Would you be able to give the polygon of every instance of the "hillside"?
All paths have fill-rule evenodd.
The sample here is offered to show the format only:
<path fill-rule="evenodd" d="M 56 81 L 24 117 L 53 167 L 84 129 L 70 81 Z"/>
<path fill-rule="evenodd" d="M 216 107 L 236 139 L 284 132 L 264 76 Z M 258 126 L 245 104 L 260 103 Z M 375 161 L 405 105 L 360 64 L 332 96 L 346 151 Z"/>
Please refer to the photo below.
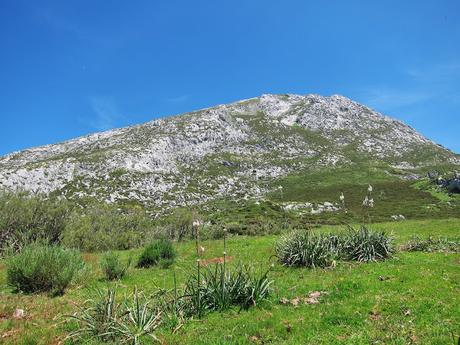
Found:
<path fill-rule="evenodd" d="M 409 181 L 424 175 L 429 169 L 452 168 L 460 164 L 459 156 L 427 139 L 410 127 L 342 96 L 294 95 L 263 95 L 259 97 L 156 120 L 139 125 L 98 133 L 57 144 L 44 146 L 13 153 L 0 158 L 0 187 L 10 190 L 24 190 L 64 196 L 69 199 L 91 196 L 103 201 L 137 203 L 147 206 L 153 210 L 163 210 L 181 206 L 204 204 L 218 200 L 246 200 L 271 195 L 276 199 L 280 184 L 285 189 L 280 198 L 286 201 L 309 201 L 307 196 L 298 197 L 297 192 L 318 183 L 325 187 L 343 184 L 362 184 L 386 181 Z"/>

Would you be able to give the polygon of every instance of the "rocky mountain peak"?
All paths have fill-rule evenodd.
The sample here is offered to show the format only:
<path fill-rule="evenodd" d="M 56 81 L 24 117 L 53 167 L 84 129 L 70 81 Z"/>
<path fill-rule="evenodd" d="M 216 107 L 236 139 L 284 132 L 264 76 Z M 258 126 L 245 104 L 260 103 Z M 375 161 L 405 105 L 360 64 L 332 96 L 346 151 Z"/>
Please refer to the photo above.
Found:
<path fill-rule="evenodd" d="M 205 202 L 220 197 L 237 198 L 261 197 L 270 190 L 277 180 L 306 169 L 325 169 L 349 167 L 359 168 L 363 161 L 372 161 L 383 167 L 401 167 L 411 173 L 425 166 L 443 163 L 459 164 L 458 156 L 430 141 L 405 124 L 374 111 L 341 95 L 323 96 L 317 95 L 265 94 L 258 97 L 155 120 L 139 125 L 93 134 L 61 143 L 16 152 L 0 158 L 0 188 L 58 194 L 68 198 L 91 196 L 110 202 L 129 200 L 159 208 L 166 208 Z"/>

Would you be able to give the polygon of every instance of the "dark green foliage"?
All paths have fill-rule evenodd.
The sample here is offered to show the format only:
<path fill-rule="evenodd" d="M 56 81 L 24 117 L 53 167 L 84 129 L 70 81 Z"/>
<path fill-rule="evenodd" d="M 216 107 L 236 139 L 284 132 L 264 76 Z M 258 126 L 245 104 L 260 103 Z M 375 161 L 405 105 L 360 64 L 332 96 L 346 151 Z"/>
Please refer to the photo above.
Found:
<path fill-rule="evenodd" d="M 126 263 L 122 261 L 119 254 L 110 251 L 105 253 L 102 257 L 100 262 L 100 266 L 102 271 L 104 275 L 107 280 L 115 280 L 122 279 L 125 275 L 130 266 L 131 262 L 131 257 Z"/>
<path fill-rule="evenodd" d="M 188 314 L 202 316 L 205 312 L 214 311 L 222 311 L 234 306 L 244 309 L 257 305 L 267 298 L 270 292 L 270 286 L 273 282 L 268 279 L 269 270 L 260 275 L 256 275 L 251 267 L 246 265 L 238 265 L 234 270 L 226 269 L 225 264 L 217 264 L 213 267 L 202 267 L 191 276 L 186 283 L 184 298 L 186 302 L 186 309 Z"/>
<path fill-rule="evenodd" d="M 150 337 L 149 344 L 153 338 L 154 341 L 159 339 L 153 334 L 160 324 L 161 311 L 151 305 L 151 300 L 146 298 L 143 293 L 138 293 L 136 288 L 131 298 L 126 298 L 118 301 L 114 289 L 108 289 L 107 294 L 99 290 L 95 299 L 88 300 L 78 313 L 67 317 L 67 319 L 78 321 L 78 329 L 70 333 L 67 338 L 72 338 L 82 340 L 96 339 L 105 342 L 112 342 L 117 344 L 124 343 L 137 345 L 140 344 L 143 337 Z"/>
<path fill-rule="evenodd" d="M 460 181 L 459 179 L 455 179 L 455 180 L 450 181 L 447 187 L 448 192 L 454 194 L 460 194 Z"/>
<path fill-rule="evenodd" d="M 176 256 L 176 252 L 171 241 L 166 239 L 158 239 L 160 240 L 155 240 L 145 247 L 138 260 L 137 267 L 147 268 L 148 267 L 159 265 L 163 267 L 168 267 L 173 263 Z"/>
<path fill-rule="evenodd" d="M 62 238 L 62 244 L 66 246 L 88 252 L 112 250 L 123 250 L 138 247 L 142 245 L 147 237 L 151 234 L 153 227 L 153 223 L 143 211 L 135 208 L 123 210 L 117 208 L 116 206 L 103 204 L 90 204 L 82 211 L 73 213 L 66 225 Z"/>
<path fill-rule="evenodd" d="M 10 258 L 7 262 L 7 281 L 9 285 L 13 287 L 15 291 L 28 293 L 41 292 L 48 292 L 54 295 L 63 294 L 65 289 L 71 282 L 75 274 L 84 267 L 84 263 L 79 253 L 75 251 L 55 246 L 36 244 L 32 244 L 23 248 L 21 252 Z"/>
<path fill-rule="evenodd" d="M 395 251 L 392 238 L 383 231 L 379 232 L 369 230 L 366 226 L 361 226 L 360 229 L 356 230 L 351 227 L 345 237 L 342 245 L 340 249 L 341 255 L 343 259 L 351 261 L 368 262 L 382 260 L 384 260 L 392 256 Z"/>
<path fill-rule="evenodd" d="M 65 227 L 68 216 L 71 211 L 71 205 L 65 201 L 53 199 L 46 199 L 40 196 L 33 196 L 26 193 L 14 193 L 0 192 L 0 256 L 7 249 L 13 253 L 19 251 L 26 245 L 34 242 L 38 240 L 53 244 L 59 242 L 60 237 Z"/>
<path fill-rule="evenodd" d="M 460 252 L 460 238 L 455 239 L 441 238 L 439 237 L 437 238 L 430 236 L 424 239 L 416 235 L 414 235 L 402 248 L 403 250 L 410 251 L 435 252 Z"/>

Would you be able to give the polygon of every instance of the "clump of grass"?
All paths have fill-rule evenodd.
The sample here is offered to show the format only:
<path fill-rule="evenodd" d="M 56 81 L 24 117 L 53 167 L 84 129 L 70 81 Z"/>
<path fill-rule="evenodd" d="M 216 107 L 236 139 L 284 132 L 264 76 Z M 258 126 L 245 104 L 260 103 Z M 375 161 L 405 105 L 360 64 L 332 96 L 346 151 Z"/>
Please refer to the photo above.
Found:
<path fill-rule="evenodd" d="M 64 293 L 64 291 L 71 282 L 75 274 L 84 267 L 84 263 L 79 253 L 73 250 L 63 248 L 58 246 L 54 246 L 39 244 L 32 244 L 25 247 L 21 252 L 10 258 L 7 262 L 7 281 L 9 285 L 13 287 L 15 291 L 28 293 L 43 292 L 48 292 L 53 295 L 59 295 Z"/>
<path fill-rule="evenodd" d="M 358 231 L 350 227 L 347 233 L 333 234 L 318 234 L 311 231 L 295 231 L 283 236 L 277 243 L 275 248 L 276 256 L 281 263 L 287 266 L 299 266 L 313 268 L 318 267 L 322 268 L 332 266 L 339 259 L 349 261 L 369 262 L 374 261 L 383 260 L 391 257 L 394 252 L 393 239 L 384 232 L 378 232 L 370 230 L 363 225 Z"/>
<path fill-rule="evenodd" d="M 142 339 L 146 336 L 158 341 L 154 333 L 161 323 L 161 310 L 151 305 L 151 300 L 145 297 L 143 293 L 139 293 L 136 288 L 130 298 L 125 298 L 120 301 L 116 299 L 116 294 L 114 289 L 108 289 L 106 293 L 99 291 L 95 299 L 88 300 L 82 308 L 75 314 L 66 318 L 78 321 L 78 329 L 70 333 L 67 338 L 82 340 L 96 339 L 104 342 L 140 344 Z"/>
<path fill-rule="evenodd" d="M 137 267 L 144 268 L 159 265 L 165 268 L 170 266 L 174 261 L 177 255 L 175 250 L 171 241 L 166 239 L 158 239 L 160 240 L 155 240 L 145 247 L 138 260 Z"/>
<path fill-rule="evenodd" d="M 317 234 L 311 231 L 293 231 L 281 237 L 281 238 L 277 243 L 275 248 L 276 256 L 281 263 L 287 266 L 322 267 L 327 267 L 332 265 L 337 258 L 338 254 L 338 250 L 340 242 L 340 238 L 334 235 L 329 235 Z"/>
<path fill-rule="evenodd" d="M 121 260 L 120 255 L 114 252 L 110 251 L 105 253 L 102 257 L 100 261 L 100 267 L 104 275 L 107 280 L 117 280 L 122 279 L 125 275 L 131 264 L 131 258 L 125 263 Z"/>
<path fill-rule="evenodd" d="M 270 288 L 272 281 L 268 279 L 268 270 L 258 276 L 250 266 L 239 265 L 233 270 L 226 269 L 224 264 L 217 263 L 214 268 L 206 267 L 202 268 L 200 275 L 194 274 L 186 281 L 184 296 L 187 308 L 186 309 L 188 314 L 202 316 L 205 312 L 226 310 L 233 306 L 237 306 L 241 309 L 246 309 L 259 304 L 267 298 L 270 292 Z"/>
<path fill-rule="evenodd" d="M 402 248 L 403 250 L 410 251 L 435 252 L 460 252 L 460 239 L 437 238 L 430 236 L 424 239 L 414 234 L 410 239 Z"/>
<path fill-rule="evenodd" d="M 200 244 L 200 232 L 201 222 L 197 220 L 193 222 L 197 260 L 196 272 L 191 275 L 186 282 L 184 291 L 184 295 L 180 298 L 184 310 L 187 316 L 196 316 L 201 317 L 204 313 L 212 311 L 222 311 L 234 306 L 238 306 L 242 309 L 247 309 L 258 304 L 267 298 L 269 294 L 271 282 L 268 278 L 268 271 L 259 276 L 254 273 L 253 269 L 249 266 L 239 265 L 233 270 L 228 269 L 226 260 L 227 256 L 227 228 L 222 228 L 223 238 L 223 262 L 215 265 L 213 270 L 210 266 L 202 266 L 201 259 L 204 249 Z"/>
<path fill-rule="evenodd" d="M 351 227 L 345 237 L 342 245 L 340 249 L 342 259 L 351 261 L 368 262 L 383 260 L 391 257 L 395 250 L 392 237 L 388 236 L 383 230 L 379 232 L 370 230 L 365 226 L 362 226 L 357 230 Z"/>

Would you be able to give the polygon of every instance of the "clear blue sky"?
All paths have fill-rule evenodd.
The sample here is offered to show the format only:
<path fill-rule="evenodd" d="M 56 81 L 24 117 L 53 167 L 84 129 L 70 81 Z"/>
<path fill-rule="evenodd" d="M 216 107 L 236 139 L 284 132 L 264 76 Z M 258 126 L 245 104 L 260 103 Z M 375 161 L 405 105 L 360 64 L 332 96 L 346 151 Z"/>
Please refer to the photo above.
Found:
<path fill-rule="evenodd" d="M 460 153 L 460 1 L 416 1 L 290 0 L 176 1 L 172 0 L 132 1 L 48 1 L 0 0 L 0 154 L 42 144 L 53 143 L 100 130 L 144 122 L 155 118 L 269 93 L 316 93 L 324 95 L 341 94 L 368 105 L 386 114 L 405 121 L 430 138 Z"/>

